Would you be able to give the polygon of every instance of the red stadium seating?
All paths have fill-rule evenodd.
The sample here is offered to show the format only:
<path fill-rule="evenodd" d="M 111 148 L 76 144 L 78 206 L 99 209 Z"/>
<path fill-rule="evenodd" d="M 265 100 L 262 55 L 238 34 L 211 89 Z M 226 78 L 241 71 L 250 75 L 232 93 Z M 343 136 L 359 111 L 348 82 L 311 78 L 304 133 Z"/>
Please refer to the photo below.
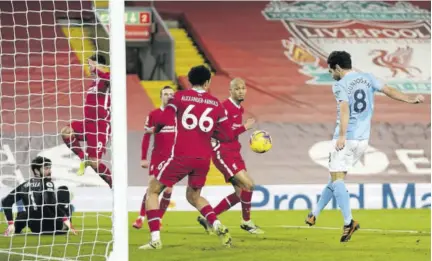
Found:
<path fill-rule="evenodd" d="M 36 132 L 57 131 L 72 118 L 82 118 L 83 86 L 88 86 L 88 82 L 83 82 L 83 73 L 82 66 L 74 53 L 70 50 L 68 40 L 64 36 L 59 26 L 55 26 L 54 19 L 68 15 L 69 18 L 91 16 L 91 13 L 85 13 L 81 9 L 91 10 L 90 2 L 77 2 L 49 1 L 35 2 L 31 1 L 21 2 L 14 1 L 12 6 L 10 2 L 0 2 L 1 16 L 1 30 L 2 42 L 1 46 L 2 84 L 2 115 L 3 131 Z M 42 120 L 46 121 L 42 128 Z M 58 117 L 62 115 L 66 117 Z"/>
<path fill-rule="evenodd" d="M 267 3 L 263 2 L 159 2 L 155 5 L 165 18 L 180 18 L 217 71 L 211 91 L 221 98 L 227 96 L 226 89 L 228 80 L 234 77 L 243 77 L 249 85 L 249 92 L 246 104 L 247 112 L 265 121 L 308 122 L 333 122 L 335 111 L 334 101 L 330 87 L 316 87 L 308 85 L 304 82 L 310 79 L 299 72 L 299 66 L 292 62 L 284 56 L 284 49 L 280 40 L 288 38 L 289 33 L 280 22 L 272 21 L 266 21 L 261 13 Z M 428 120 L 430 116 L 423 108 L 401 104 L 378 97 L 377 102 L 377 111 L 375 121 L 410 121 L 415 122 Z M 430 104 L 430 95 L 427 100 Z"/>

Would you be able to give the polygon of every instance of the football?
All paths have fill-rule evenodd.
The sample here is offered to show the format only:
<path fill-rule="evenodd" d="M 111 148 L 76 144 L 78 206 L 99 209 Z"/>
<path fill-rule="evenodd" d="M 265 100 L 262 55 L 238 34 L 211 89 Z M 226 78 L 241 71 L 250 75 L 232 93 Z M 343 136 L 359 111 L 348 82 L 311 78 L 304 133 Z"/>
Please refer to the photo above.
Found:
<path fill-rule="evenodd" d="M 272 148 L 272 140 L 270 135 L 267 131 L 258 130 L 253 132 L 250 138 L 250 146 L 251 150 L 257 153 L 264 153 L 268 151 Z"/>

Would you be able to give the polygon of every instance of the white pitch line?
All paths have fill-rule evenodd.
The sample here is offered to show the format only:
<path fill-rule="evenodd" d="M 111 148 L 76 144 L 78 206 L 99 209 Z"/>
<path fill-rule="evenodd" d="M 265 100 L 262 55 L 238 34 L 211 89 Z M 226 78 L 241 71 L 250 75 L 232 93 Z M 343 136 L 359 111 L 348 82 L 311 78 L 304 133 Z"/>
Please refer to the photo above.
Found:
<path fill-rule="evenodd" d="M 420 233 L 429 234 L 432 232 L 428 231 L 406 230 L 391 230 L 372 228 L 361 228 L 360 226 L 360 231 L 378 232 L 385 233 Z M 283 226 L 278 226 L 283 228 L 300 229 L 312 229 L 331 230 L 342 230 L 341 227 L 319 227 L 299 226 L 295 226 L 281 225 Z"/>
<path fill-rule="evenodd" d="M 54 257 L 39 255 L 25 253 L 13 252 L 6 250 L 0 250 L 0 253 L 8 254 L 13 255 L 18 255 L 22 256 L 27 257 L 41 258 L 45 260 L 63 261 L 74 261 L 70 259 L 69 259 Z"/>
<path fill-rule="evenodd" d="M 375 228 L 362 228 L 360 227 L 359 231 L 375 232 L 384 233 L 405 233 L 422 234 L 420 233 L 427 234 L 431 234 L 431 232 L 429 231 L 406 230 L 379 229 Z M 326 230 L 342 230 L 342 228 L 340 227 L 317 227 L 301 226 L 279 225 L 277 226 L 261 226 L 261 228 L 278 228 L 299 229 L 307 229 Z M 183 227 L 177 226 L 168 226 L 167 224 L 166 228 L 167 230 L 172 229 L 204 229 L 200 226 L 187 226 Z M 236 228 L 231 226 L 227 228 Z"/>

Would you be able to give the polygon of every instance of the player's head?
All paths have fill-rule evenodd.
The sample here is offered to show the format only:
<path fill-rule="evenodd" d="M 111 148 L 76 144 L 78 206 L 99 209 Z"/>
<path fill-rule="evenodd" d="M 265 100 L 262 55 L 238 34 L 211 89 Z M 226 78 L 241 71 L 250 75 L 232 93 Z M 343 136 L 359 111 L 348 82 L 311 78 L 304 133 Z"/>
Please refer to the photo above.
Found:
<path fill-rule="evenodd" d="M 104 56 L 99 54 L 94 54 L 88 59 L 90 60 L 97 63 L 99 65 L 107 65 L 106 60 Z"/>
<path fill-rule="evenodd" d="M 192 67 L 188 74 L 188 79 L 192 86 L 195 87 L 200 87 L 206 90 L 210 87 L 211 78 L 211 74 L 210 70 L 206 67 L 202 65 L 198 66 Z"/>
<path fill-rule="evenodd" d="M 329 56 L 327 60 L 328 68 L 329 66 L 329 71 L 334 79 L 338 81 L 344 76 L 346 72 L 352 69 L 352 63 L 350 54 L 344 51 L 333 51 Z"/>
<path fill-rule="evenodd" d="M 170 86 L 166 86 L 161 89 L 160 94 L 162 105 L 165 106 L 167 105 L 169 100 L 174 96 L 174 89 Z"/>
<path fill-rule="evenodd" d="M 94 72 L 95 68 L 99 66 L 106 66 L 106 61 L 105 57 L 99 54 L 95 54 L 88 58 L 88 62 L 90 70 L 93 75 L 97 75 Z"/>
<path fill-rule="evenodd" d="M 246 85 L 244 80 L 240 78 L 234 78 L 230 83 L 230 97 L 234 100 L 238 102 L 240 102 L 244 101 L 246 93 Z"/>
<path fill-rule="evenodd" d="M 31 164 L 31 169 L 35 177 L 44 178 L 51 178 L 51 167 L 52 163 L 50 159 L 43 157 L 39 156 L 34 159 L 33 160 Z"/>

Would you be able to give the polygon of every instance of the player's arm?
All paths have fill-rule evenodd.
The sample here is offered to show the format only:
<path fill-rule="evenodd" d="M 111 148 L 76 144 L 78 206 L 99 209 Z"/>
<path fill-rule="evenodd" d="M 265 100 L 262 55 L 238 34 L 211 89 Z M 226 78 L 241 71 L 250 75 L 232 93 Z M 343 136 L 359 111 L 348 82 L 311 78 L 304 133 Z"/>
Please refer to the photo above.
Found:
<path fill-rule="evenodd" d="M 350 114 L 349 102 L 348 95 L 343 87 L 338 83 L 337 83 L 333 86 L 333 90 L 337 103 L 338 101 L 339 107 L 339 115 L 340 119 L 339 130 L 339 137 L 344 138 L 346 137 Z"/>
<path fill-rule="evenodd" d="M 238 136 L 247 131 L 246 127 L 245 126 L 245 125 L 242 126 L 237 128 L 233 130 L 233 135 L 237 137 Z"/>
<path fill-rule="evenodd" d="M 6 197 L 1 200 L 1 208 L 3 209 L 6 219 L 8 223 L 8 227 L 4 233 L 5 236 L 12 236 L 15 232 L 15 228 L 14 224 L 12 208 L 14 204 L 22 199 L 22 193 L 24 193 L 24 190 L 23 190 L 25 182 L 9 193 Z"/>
<path fill-rule="evenodd" d="M 13 205 L 21 199 L 21 193 L 17 193 L 22 190 L 23 183 L 15 189 L 9 193 L 6 197 L 1 200 L 1 207 L 3 210 L 6 218 L 8 222 L 13 222 L 13 214 L 12 209 Z"/>
<path fill-rule="evenodd" d="M 341 101 L 339 102 L 340 110 L 340 125 L 339 136 L 342 137 L 346 137 L 347 130 L 349 121 L 350 113 L 349 102 L 347 101 Z"/>
<path fill-rule="evenodd" d="M 152 114 L 150 113 L 146 120 L 145 127 L 144 126 L 145 132 L 143 136 L 141 147 L 141 163 L 142 167 L 149 167 L 143 165 L 148 165 L 148 162 L 147 164 L 143 164 L 144 162 L 142 161 L 147 161 L 147 157 L 148 151 L 150 144 L 151 133 L 147 133 L 147 131 L 149 131 L 154 127 Z"/>
<path fill-rule="evenodd" d="M 421 95 L 413 96 L 405 94 L 394 88 L 389 86 L 383 86 L 381 90 L 380 91 L 386 95 L 386 96 L 395 100 L 400 101 L 407 103 L 414 104 L 422 103 L 424 101 L 424 97 Z"/>
<path fill-rule="evenodd" d="M 57 201 L 56 192 L 54 187 L 54 183 L 50 181 L 49 181 L 45 183 L 45 187 L 43 191 L 43 200 L 45 208 L 44 211 L 48 211 L 51 210 L 56 211 L 57 209 L 57 217 L 62 218 L 63 223 L 73 234 L 77 234 L 71 223 L 70 218 L 67 213 L 66 210 L 61 207 L 57 207 Z"/>
<path fill-rule="evenodd" d="M 240 135 L 248 130 L 252 128 L 252 127 L 255 123 L 255 119 L 251 118 L 247 119 L 246 123 L 240 127 L 233 130 L 234 134 L 236 137 Z"/>
<path fill-rule="evenodd" d="M 377 79 L 371 74 L 370 73 L 370 77 L 374 90 L 377 91 L 384 93 L 386 96 L 395 100 L 400 101 L 407 103 L 414 104 L 421 103 L 424 101 L 424 97 L 421 95 L 413 96 L 405 94 L 394 88 L 389 86 L 384 85 L 382 82 Z"/>
<path fill-rule="evenodd" d="M 236 137 L 233 130 L 232 129 L 232 125 L 229 120 L 225 117 L 218 120 L 218 125 L 217 132 L 212 136 L 214 137 L 220 141 L 225 142 L 233 141 L 235 138 Z"/>
<path fill-rule="evenodd" d="M 43 206 L 44 206 L 48 207 L 46 208 L 52 210 L 56 211 L 55 210 L 57 206 L 56 191 L 55 193 L 54 184 L 51 182 L 49 181 L 45 183 L 45 187 L 43 189 Z M 57 213 L 59 217 L 63 217 L 66 216 L 66 212 L 61 208 L 59 208 L 58 213 Z"/>
<path fill-rule="evenodd" d="M 220 106 L 217 108 L 218 112 L 218 117 L 216 130 L 212 136 L 220 141 L 225 142 L 229 142 L 234 140 L 236 136 L 235 136 L 233 131 L 232 128 L 232 122 L 228 119 L 227 112 L 220 103 Z"/>

